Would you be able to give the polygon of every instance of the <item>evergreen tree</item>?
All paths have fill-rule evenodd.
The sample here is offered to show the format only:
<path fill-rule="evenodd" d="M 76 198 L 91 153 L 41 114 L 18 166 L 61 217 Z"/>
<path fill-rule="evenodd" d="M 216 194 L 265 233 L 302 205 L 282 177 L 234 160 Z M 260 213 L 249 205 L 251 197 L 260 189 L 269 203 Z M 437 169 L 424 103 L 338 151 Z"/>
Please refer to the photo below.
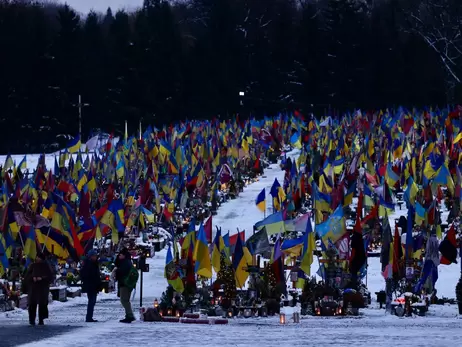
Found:
<path fill-rule="evenodd" d="M 224 291 L 223 296 L 228 302 L 236 297 L 237 292 L 236 290 L 235 275 L 234 270 L 230 261 L 226 257 L 224 253 L 222 253 L 220 259 L 220 270 L 217 275 L 218 279 L 223 286 Z"/>
<path fill-rule="evenodd" d="M 63 147 L 66 141 L 60 134 L 76 135 L 78 128 L 78 94 L 90 105 L 83 110 L 83 142 L 95 127 L 119 135 L 124 133 L 124 120 L 128 121 L 130 134 L 139 123 L 155 125 L 174 122 L 180 119 L 224 117 L 237 113 L 260 116 L 297 108 L 320 117 L 330 108 L 340 114 L 358 108 L 439 105 L 460 101 L 461 83 L 451 76 L 444 60 L 425 39 L 427 34 L 458 33 L 461 13 L 457 0 L 396 0 L 378 1 L 334 0 L 273 0 L 261 1 L 239 0 L 189 0 L 180 3 L 163 0 L 145 0 L 143 7 L 134 12 L 113 12 L 109 7 L 105 14 L 89 13 L 80 18 L 71 7 L 58 4 L 0 0 L 0 102 L 3 108 L 0 123 L 0 153 L 48 152 Z M 462 60 L 457 53 L 449 68 L 457 75 L 462 70 Z M 459 43 L 438 40 L 438 48 L 448 44 L 452 53 Z M 444 6 L 438 12 L 430 5 L 435 2 Z M 240 91 L 246 92 L 242 101 L 239 95 Z M 418 24 L 409 18 L 416 15 Z"/>

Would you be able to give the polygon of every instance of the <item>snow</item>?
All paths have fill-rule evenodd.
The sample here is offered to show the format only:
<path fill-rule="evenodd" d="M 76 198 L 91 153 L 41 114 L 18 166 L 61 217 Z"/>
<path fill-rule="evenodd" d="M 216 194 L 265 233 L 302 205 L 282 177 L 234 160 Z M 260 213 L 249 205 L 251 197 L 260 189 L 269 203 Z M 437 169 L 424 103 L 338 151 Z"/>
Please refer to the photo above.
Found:
<path fill-rule="evenodd" d="M 424 317 L 400 318 L 385 314 L 384 310 L 372 309 L 364 310 L 364 315 L 356 318 L 340 318 L 302 317 L 300 324 L 295 324 L 290 316 L 286 316 L 286 324 L 280 324 L 278 316 L 266 318 L 231 319 L 228 325 L 204 325 L 173 323 L 156 323 L 136 322 L 127 326 L 117 322 L 107 322 L 78 329 L 72 332 L 41 341 L 23 345 L 23 347 L 42 347 L 57 346 L 76 347 L 99 346 L 155 345 L 182 346 L 269 346 L 296 346 L 307 345 L 328 346 L 347 346 L 353 343 L 355 347 L 372 346 L 377 347 L 402 346 L 449 346 L 462 337 L 462 321 L 456 317 L 455 307 L 447 306 L 440 306 L 430 310 L 430 316 Z"/>
<path fill-rule="evenodd" d="M 192 346 L 294 346 L 303 345 L 332 346 L 346 346 L 352 344 L 356 347 L 367 346 L 381 347 L 398 346 L 449 346 L 462 337 L 462 320 L 458 314 L 456 305 L 431 305 L 426 317 L 398 318 L 378 309 L 375 293 L 386 288 L 381 272 L 380 258 L 368 258 L 368 273 L 365 280 L 373 299 L 370 308 L 362 310 L 360 317 L 302 317 L 299 324 L 293 323 L 292 315 L 298 308 L 285 307 L 286 324 L 280 325 L 278 316 L 265 318 L 235 318 L 230 320 L 228 325 L 207 325 L 172 323 L 150 323 L 138 321 L 128 325 L 122 325 L 117 321 L 124 314 L 115 294 L 99 295 L 94 316 L 102 322 L 92 325 L 83 325 L 85 296 L 73 299 L 65 303 L 53 302 L 50 306 L 50 323 L 67 324 L 78 328 L 70 332 L 24 345 L 37 347 L 62 346 L 68 347 L 145 345 Z M 282 185 L 284 174 L 278 165 L 274 164 L 265 170 L 264 177 L 244 189 L 237 199 L 224 203 L 213 218 L 213 224 L 222 227 L 224 234 L 229 230 L 233 234 L 240 230 L 246 230 L 246 238 L 251 236 L 254 224 L 263 218 L 263 214 L 255 207 L 255 197 L 265 187 L 267 195 L 267 215 L 271 213 L 271 199 L 269 191 L 276 177 Z M 150 273 L 143 273 L 143 306 L 151 307 L 155 298 L 159 299 L 167 284 L 164 275 L 166 250 L 162 250 L 146 261 L 150 266 Z M 437 283 L 438 297 L 455 298 L 455 286 L 460 276 L 460 266 L 456 264 L 439 266 L 439 278 Z M 19 310 L 0 315 L 0 322 L 13 322 L 27 324 L 27 312 Z M 389 216 L 391 229 L 394 230 L 395 220 L 402 215 L 407 217 L 407 209 L 397 210 Z M 136 314 L 139 308 L 140 286 L 139 280 L 132 302 Z M 311 269 L 314 275 L 320 266 L 316 256 Z M 293 151 L 287 154 L 295 159 L 299 152 Z M 443 206 L 443 219 L 448 218 Z"/>
<path fill-rule="evenodd" d="M 230 235 L 236 234 L 238 229 L 240 231 L 245 230 L 245 236 L 247 240 L 252 235 L 254 224 L 263 219 L 265 215 L 256 207 L 255 200 L 258 194 L 265 188 L 266 196 L 266 217 L 272 213 L 272 198 L 270 194 L 270 190 L 276 177 L 280 184 L 283 185 L 284 171 L 280 168 L 279 164 L 272 164 L 264 170 L 264 175 L 260 177 L 258 181 L 251 184 L 243 189 L 245 190 L 240 193 L 238 198 L 227 202 L 221 205 L 217 211 L 217 215 L 213 217 L 212 221 L 214 232 L 216 231 L 215 226 L 222 227 L 222 235 L 230 231 Z M 299 157 L 300 151 L 296 149 L 287 153 L 287 157 L 293 159 Z"/>

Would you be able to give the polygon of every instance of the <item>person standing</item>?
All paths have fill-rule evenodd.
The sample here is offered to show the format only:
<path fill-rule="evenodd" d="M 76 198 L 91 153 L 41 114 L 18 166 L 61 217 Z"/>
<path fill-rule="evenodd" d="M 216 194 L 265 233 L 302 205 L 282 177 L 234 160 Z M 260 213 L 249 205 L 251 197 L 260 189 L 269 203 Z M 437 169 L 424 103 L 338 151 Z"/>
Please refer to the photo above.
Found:
<path fill-rule="evenodd" d="M 94 308 L 96 303 L 97 295 L 101 288 L 102 283 L 101 279 L 101 275 L 98 262 L 98 256 L 96 250 L 90 250 L 87 255 L 87 259 L 85 260 L 82 268 L 80 272 L 81 279 L 82 283 L 82 292 L 87 294 L 88 302 L 87 307 L 86 322 L 97 322 L 97 320 L 93 319 Z"/>
<path fill-rule="evenodd" d="M 48 318 L 48 305 L 50 284 L 53 282 L 54 278 L 53 272 L 50 265 L 46 261 L 45 256 L 41 253 L 37 254 L 37 255 L 34 263 L 30 264 L 25 276 L 24 281 L 25 282 L 28 295 L 28 305 L 29 321 L 30 325 L 35 325 L 36 315 L 38 306 L 39 325 L 44 325 L 44 320 Z"/>
<path fill-rule="evenodd" d="M 118 291 L 120 298 L 121 303 L 125 311 L 125 318 L 119 321 L 122 323 L 130 323 L 136 320 L 135 319 L 130 300 L 131 295 L 133 288 L 127 286 L 126 281 L 129 276 L 133 266 L 131 259 L 131 256 L 127 248 L 123 248 L 120 252 L 117 257 L 115 263 L 116 268 L 115 271 L 116 276 L 116 280 L 118 284 Z"/>

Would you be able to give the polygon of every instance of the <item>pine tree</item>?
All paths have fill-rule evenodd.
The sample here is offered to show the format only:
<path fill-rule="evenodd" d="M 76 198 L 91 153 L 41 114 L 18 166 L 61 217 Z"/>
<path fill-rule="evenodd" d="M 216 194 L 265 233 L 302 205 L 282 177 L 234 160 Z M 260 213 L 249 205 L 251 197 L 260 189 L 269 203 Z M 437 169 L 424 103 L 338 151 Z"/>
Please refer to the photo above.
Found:
<path fill-rule="evenodd" d="M 236 290 L 235 277 L 234 270 L 231 263 L 226 258 L 225 254 L 222 252 L 220 259 L 220 270 L 217 275 L 219 281 L 223 284 L 224 294 L 224 298 L 228 300 L 233 300 L 236 296 L 237 292 Z"/>
<path fill-rule="evenodd" d="M 266 293 L 262 293 L 262 297 L 265 298 L 270 298 L 277 299 L 279 296 L 276 289 L 278 284 L 274 270 L 270 263 L 268 263 L 264 270 L 264 277 L 263 277 L 266 289 Z"/>

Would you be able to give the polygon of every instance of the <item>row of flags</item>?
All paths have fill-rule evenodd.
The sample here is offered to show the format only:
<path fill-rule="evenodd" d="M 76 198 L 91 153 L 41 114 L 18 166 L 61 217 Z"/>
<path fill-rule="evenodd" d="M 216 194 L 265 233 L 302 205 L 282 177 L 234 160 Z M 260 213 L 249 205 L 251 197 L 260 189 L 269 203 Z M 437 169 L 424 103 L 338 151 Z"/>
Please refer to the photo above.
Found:
<path fill-rule="evenodd" d="M 259 166 L 259 158 L 289 140 L 291 130 L 303 127 L 303 122 L 297 117 L 282 114 L 275 117 L 224 120 L 188 121 L 165 126 L 160 129 L 149 127 L 138 138 L 126 136 L 116 142 L 112 135 L 92 153 L 82 153 L 81 139 L 77 136 L 70 141 L 67 148 L 54 156 L 54 166 L 48 162 L 49 156 L 40 155 L 33 173 L 28 175 L 28 159 L 26 155 L 17 165 L 11 154 L 7 156 L 1 171 L 0 222 L 0 273 L 8 268 L 8 259 L 14 249 L 21 247 L 27 259 L 33 259 L 38 251 L 45 249 L 63 260 L 70 257 L 77 259 L 93 245 L 93 241 L 109 236 L 115 244 L 132 227 L 144 228 L 147 223 L 162 222 L 171 223 L 176 210 L 186 208 L 188 200 L 195 195 L 213 203 L 222 184 L 237 179 L 234 173 L 237 166 L 246 159 Z M 209 266 L 201 261 L 206 249 L 199 244 L 195 247 L 199 273 L 207 275 Z M 211 222 L 209 218 L 209 224 L 204 224 L 207 243 L 212 241 Z"/>
<path fill-rule="evenodd" d="M 371 232 L 364 228 L 372 222 L 381 220 L 382 250 L 382 262 L 386 279 L 398 275 L 402 270 L 403 259 L 416 259 L 422 255 L 423 243 L 417 242 L 423 234 L 435 237 L 437 253 L 439 241 L 443 239 L 439 217 L 439 206 L 444 199 L 451 202 L 456 216 L 462 209 L 462 181 L 460 172 L 462 153 L 461 108 L 456 108 L 440 110 L 412 110 L 400 109 L 363 113 L 359 111 L 340 118 L 328 117 L 323 121 L 310 120 L 306 130 L 299 135 L 291 135 L 291 145 L 300 149 L 300 156 L 287 167 L 283 186 L 276 181 L 270 189 L 276 211 L 254 225 L 257 230 L 265 229 L 271 235 L 296 230 L 297 219 L 289 218 L 298 199 L 310 198 L 316 233 L 321 240 L 321 248 L 335 247 L 341 249 L 347 238 L 349 267 L 353 273 L 362 273 Z M 408 210 L 407 225 L 401 236 L 397 226 L 393 235 L 387 220 L 397 204 L 392 192 L 402 189 L 404 202 Z M 344 209 L 352 204 L 354 196 L 359 196 L 357 216 L 354 229 L 351 234 L 346 231 Z M 450 258 L 449 264 L 455 260 L 457 242 L 447 236 L 438 248 L 444 259 Z M 265 191 L 256 196 L 255 205 L 266 209 Z M 427 264 L 426 276 L 435 271 Z M 432 254 L 427 248 L 424 254 Z M 368 211 L 362 218 L 363 210 Z"/>

